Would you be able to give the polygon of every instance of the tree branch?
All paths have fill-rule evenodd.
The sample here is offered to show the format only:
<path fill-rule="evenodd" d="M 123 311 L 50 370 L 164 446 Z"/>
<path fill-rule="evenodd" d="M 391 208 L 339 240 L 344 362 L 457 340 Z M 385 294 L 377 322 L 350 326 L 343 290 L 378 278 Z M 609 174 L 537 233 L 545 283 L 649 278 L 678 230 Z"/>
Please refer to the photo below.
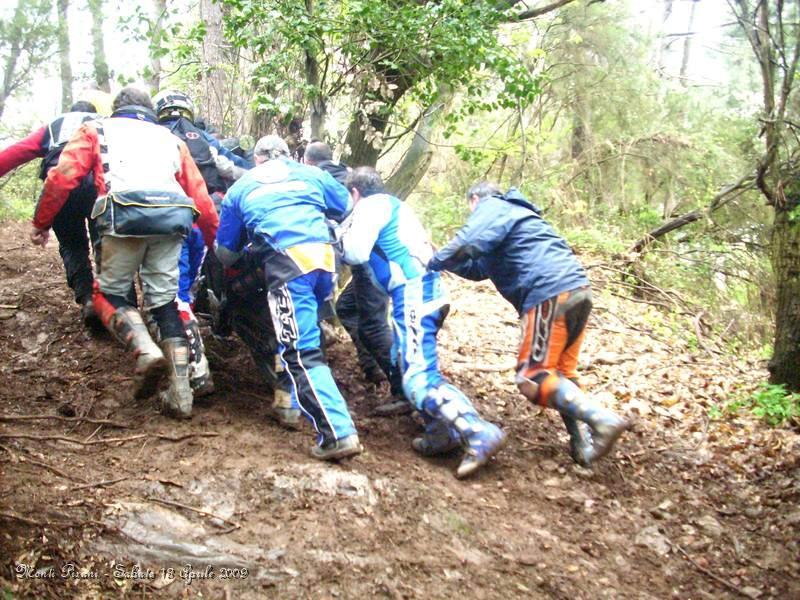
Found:
<path fill-rule="evenodd" d="M 520 21 L 524 21 L 532 19 L 553 11 L 573 2 L 575 0 L 555 0 L 555 1 L 543 6 L 526 10 L 514 15 L 515 20 Z M 588 3 L 591 4 L 600 1 L 605 1 L 603 0 L 594 0 Z"/>
<path fill-rule="evenodd" d="M 630 249 L 631 253 L 641 253 L 657 239 L 692 222 L 699 220 L 706 215 L 720 208 L 745 191 L 754 188 L 756 176 L 750 172 L 734 184 L 723 187 L 712 199 L 708 206 L 691 211 L 669 221 L 652 230 L 632 245 Z"/>

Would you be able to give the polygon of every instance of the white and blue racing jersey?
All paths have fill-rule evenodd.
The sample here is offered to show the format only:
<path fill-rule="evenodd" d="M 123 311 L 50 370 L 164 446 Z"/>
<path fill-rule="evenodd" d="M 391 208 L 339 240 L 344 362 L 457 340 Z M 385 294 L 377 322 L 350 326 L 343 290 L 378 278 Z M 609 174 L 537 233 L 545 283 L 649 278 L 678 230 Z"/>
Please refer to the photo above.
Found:
<path fill-rule="evenodd" d="M 426 272 L 426 266 L 433 254 L 429 236 L 411 207 L 389 194 L 375 194 L 363 198 L 357 203 L 342 236 L 344 262 L 351 264 L 367 264 L 372 276 L 381 288 L 389 292 L 413 279 L 423 276 Z"/>

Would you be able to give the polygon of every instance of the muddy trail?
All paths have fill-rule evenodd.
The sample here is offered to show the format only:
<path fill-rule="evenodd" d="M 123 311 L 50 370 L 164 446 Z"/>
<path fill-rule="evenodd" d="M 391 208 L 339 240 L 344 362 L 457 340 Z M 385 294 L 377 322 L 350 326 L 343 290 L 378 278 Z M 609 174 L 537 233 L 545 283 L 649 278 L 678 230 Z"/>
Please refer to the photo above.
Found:
<path fill-rule="evenodd" d="M 611 270 L 590 268 L 597 296 L 583 361 L 584 383 L 604 401 L 636 420 L 614 454 L 590 470 L 575 466 L 568 457 L 566 435 L 558 414 L 531 406 L 515 390 L 512 371 L 518 331 L 515 313 L 488 286 L 447 279 L 454 307 L 441 336 L 443 370 L 473 398 L 482 415 L 506 428 L 510 442 L 494 462 L 472 479 L 458 482 L 451 473 L 459 458 L 422 459 L 409 446 L 418 426 L 411 417 L 388 419 L 369 416 L 388 391 L 365 383 L 355 368 L 354 352 L 343 334 L 327 351 L 334 373 L 355 417 L 366 453 L 341 465 L 321 465 L 307 456 L 313 437 L 308 425 L 295 432 L 283 430 L 267 416 L 271 391 L 262 385 L 244 345 L 232 340 L 207 342 L 218 391 L 196 405 L 192 421 L 178 422 L 159 415 L 154 402 L 135 403 L 130 396 L 132 362 L 110 338 L 93 336 L 83 329 L 65 284 L 55 243 L 43 252 L 28 245 L 26 225 L 5 223 L 0 228 L 0 587 L 7 598 L 99 597 L 352 598 L 800 598 L 800 436 L 788 429 L 770 430 L 747 416 L 709 420 L 708 409 L 752 388 L 766 376 L 762 364 L 726 355 L 711 337 L 683 341 L 668 328 L 655 305 L 620 298 Z"/>

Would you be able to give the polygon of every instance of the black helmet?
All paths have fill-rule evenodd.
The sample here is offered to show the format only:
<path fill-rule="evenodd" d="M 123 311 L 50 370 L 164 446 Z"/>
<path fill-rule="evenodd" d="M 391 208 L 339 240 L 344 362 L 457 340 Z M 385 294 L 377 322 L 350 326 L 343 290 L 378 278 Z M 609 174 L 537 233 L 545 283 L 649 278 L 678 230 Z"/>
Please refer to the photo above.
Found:
<path fill-rule="evenodd" d="M 194 120 L 195 107 L 191 99 L 186 94 L 174 90 L 160 91 L 153 99 L 154 107 L 159 119 L 175 116 L 184 117 L 192 121 Z"/>

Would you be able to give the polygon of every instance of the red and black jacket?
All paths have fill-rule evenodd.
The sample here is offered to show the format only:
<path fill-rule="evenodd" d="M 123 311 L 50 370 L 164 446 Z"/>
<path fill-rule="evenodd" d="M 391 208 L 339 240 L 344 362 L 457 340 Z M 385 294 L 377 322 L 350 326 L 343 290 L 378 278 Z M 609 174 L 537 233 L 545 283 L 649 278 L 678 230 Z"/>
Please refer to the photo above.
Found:
<path fill-rule="evenodd" d="M 12 170 L 37 158 L 44 158 L 39 173 L 40 179 L 44 180 L 50 168 L 56 165 L 61 152 L 68 141 L 84 122 L 99 118 L 95 113 L 77 112 L 71 112 L 60 115 L 49 124 L 36 130 L 23 139 L 0 152 L 0 178 Z"/>

